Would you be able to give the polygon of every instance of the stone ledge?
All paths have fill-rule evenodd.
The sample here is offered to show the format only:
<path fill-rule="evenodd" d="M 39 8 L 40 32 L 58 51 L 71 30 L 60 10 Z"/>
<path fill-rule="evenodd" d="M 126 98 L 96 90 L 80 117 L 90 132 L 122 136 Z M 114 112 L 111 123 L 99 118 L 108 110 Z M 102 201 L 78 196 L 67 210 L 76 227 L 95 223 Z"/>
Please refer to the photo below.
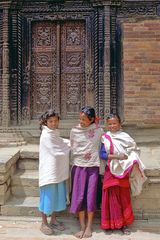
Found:
<path fill-rule="evenodd" d="M 1 156 L 0 161 L 0 173 L 4 173 L 8 171 L 11 166 L 12 165 L 16 163 L 20 156 L 20 151 L 15 150 L 11 155 L 7 155 Z"/>
<path fill-rule="evenodd" d="M 1 156 L 0 159 L 0 189 L 3 190 L 0 194 L 0 205 L 4 205 L 7 200 L 10 196 L 11 190 L 11 177 L 14 173 L 16 169 L 16 163 L 20 156 L 20 150 L 17 148 L 2 148 L 4 149 L 0 149 Z"/>
<path fill-rule="evenodd" d="M 39 152 L 28 151 L 22 150 L 20 153 L 20 158 L 23 159 L 27 158 L 28 159 L 34 159 L 39 157 Z"/>
<path fill-rule="evenodd" d="M 160 177 L 160 168 L 147 168 L 149 169 L 145 169 L 145 173 L 147 177 Z"/>

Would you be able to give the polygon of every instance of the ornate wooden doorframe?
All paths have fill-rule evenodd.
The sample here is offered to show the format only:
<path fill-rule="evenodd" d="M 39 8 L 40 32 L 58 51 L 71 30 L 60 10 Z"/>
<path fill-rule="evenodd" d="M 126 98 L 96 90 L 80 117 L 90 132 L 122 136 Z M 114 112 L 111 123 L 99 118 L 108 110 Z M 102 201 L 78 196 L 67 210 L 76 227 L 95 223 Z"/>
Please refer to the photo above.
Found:
<path fill-rule="evenodd" d="M 104 82 L 104 52 L 106 51 L 104 48 L 104 23 L 104 8 L 103 3 L 99 3 L 99 1 L 67 1 L 54 3 L 51 1 L 35 1 L 31 3 L 30 1 L 20 1 L 15 0 L 12 4 L 11 15 L 11 21 L 12 25 L 11 34 L 11 50 L 15 58 L 11 60 L 11 73 L 12 95 L 14 100 L 11 105 L 11 123 L 15 125 L 29 124 L 33 114 L 30 107 L 32 101 L 31 97 L 32 84 L 31 80 L 32 78 L 31 74 L 32 58 L 31 56 L 32 52 L 32 27 L 35 22 L 42 22 L 46 21 L 51 22 L 84 22 L 86 38 L 85 43 L 85 64 L 84 62 L 85 72 L 84 76 L 85 82 L 84 88 L 85 93 L 81 100 L 84 104 L 89 104 L 95 107 L 97 114 L 102 117 L 104 116 L 104 110 L 105 102 L 104 98 L 105 88 L 110 89 Z M 57 103 L 57 108 L 59 109 L 62 101 Z M 106 68 L 108 73 L 110 66 L 108 63 Z M 61 105 L 65 110 L 65 103 Z M 75 103 L 75 98 L 71 100 Z M 70 105 L 70 100 L 66 103 Z M 68 48 L 66 51 L 69 56 Z M 110 28 L 107 31 L 109 35 Z M 72 91 L 72 86 L 69 90 Z M 107 79 L 110 78 L 108 74 Z M 71 112 L 70 117 L 73 116 Z M 58 69 L 57 74 L 58 76 Z"/>
<path fill-rule="evenodd" d="M 80 110 L 85 104 L 85 85 L 85 52 L 86 46 L 85 42 L 86 40 L 85 21 L 40 21 L 32 24 L 32 37 L 31 70 L 31 119 L 35 119 L 48 109 L 53 108 L 59 113 L 62 119 L 77 117 Z"/>
<path fill-rule="evenodd" d="M 9 47 L 10 53 L 13 58 L 10 58 L 10 93 L 12 101 L 10 99 L 10 108 L 11 124 L 18 125 L 29 123 L 31 119 L 30 105 L 31 79 L 31 30 L 32 22 L 37 21 L 84 21 L 86 25 L 86 33 L 87 39 L 92 39 L 92 41 L 87 41 L 86 52 L 85 70 L 86 96 L 87 101 L 92 102 L 96 110 L 97 114 L 103 118 L 109 111 L 118 112 L 123 112 L 122 86 L 122 82 L 121 41 L 121 25 L 125 19 L 141 17 L 160 17 L 160 6 L 159 1 L 145 1 L 141 0 L 133 1 L 107 1 L 97 0 L 85 1 L 79 0 L 75 1 L 37 0 L 32 1 L 26 0 L 12 0 L 5 3 L 11 3 L 11 7 L 9 13 L 10 36 Z M 0 13 L 0 28 L 3 29 L 3 18 Z M 2 39 L 0 39 L 0 46 L 2 50 Z M 2 106 L 0 103 L 0 112 L 2 112 Z M 0 97 L 2 97 L 2 90 L 0 90 Z M 93 92 L 93 86 L 95 90 Z"/>
<path fill-rule="evenodd" d="M 94 76 L 93 72 L 94 64 L 94 55 L 92 33 L 91 28 L 91 24 L 93 27 L 93 12 L 91 11 L 80 15 L 76 12 L 73 16 L 70 12 L 69 19 L 67 13 L 60 14 L 52 15 L 53 16 L 45 15 L 38 15 L 38 17 L 33 14 L 23 14 L 19 15 L 20 20 L 21 24 L 19 27 L 19 35 L 21 40 L 18 47 L 19 49 L 19 58 L 21 69 L 19 67 L 19 78 L 22 71 L 22 76 L 21 87 L 22 91 L 19 91 L 19 96 L 22 100 L 18 110 L 19 116 L 19 123 L 20 121 L 25 124 L 29 123 L 32 118 L 34 119 L 34 112 L 31 112 L 30 105 L 32 101 L 31 97 L 32 84 L 31 79 L 36 76 L 31 76 L 31 65 L 34 69 L 34 62 L 32 62 L 32 44 L 31 46 L 32 38 L 32 26 L 36 23 L 47 21 L 53 24 L 56 23 L 56 33 L 59 34 L 58 32 L 60 27 L 59 23 L 63 23 L 61 29 L 62 33 L 61 37 L 64 38 L 65 34 L 65 27 L 73 21 L 72 25 L 78 23 L 84 25 L 86 37 L 82 37 L 85 47 L 85 52 L 82 51 L 82 47 L 78 47 L 73 53 L 71 58 L 72 49 L 62 43 L 62 47 L 66 50 L 63 51 L 64 54 L 58 55 L 58 52 L 52 53 L 57 55 L 57 62 L 60 61 L 60 56 L 62 61 L 61 72 L 62 70 L 61 79 L 62 85 L 60 86 L 57 85 L 56 88 L 61 88 L 62 94 L 61 105 L 60 109 L 60 103 L 58 100 L 58 96 L 52 96 L 56 100 L 55 109 L 58 113 L 61 108 L 61 113 L 63 117 L 74 118 L 74 113 L 79 111 L 82 104 L 90 104 L 94 105 L 95 103 L 87 101 L 88 91 L 90 91 L 91 99 L 94 99 L 94 88 L 92 87 L 94 84 Z M 76 61 L 80 61 L 85 70 L 83 73 L 78 66 L 74 70 L 80 74 L 74 83 L 73 70 L 71 70 L 71 66 L 76 65 Z M 77 91 L 77 97 L 78 95 L 79 87 L 81 87 L 82 96 L 79 96 L 81 100 L 81 105 L 79 103 L 79 109 L 74 105 L 77 100 L 72 95 L 73 91 Z M 64 77 L 66 77 L 66 75 L 69 76 L 66 84 L 68 92 L 63 88 Z M 70 62 L 70 69 L 66 66 L 64 58 L 68 58 Z M 71 33 L 73 42 L 79 40 L 75 38 L 75 34 L 77 30 L 76 30 Z M 77 80 L 78 81 L 83 84 L 81 84 L 74 86 Z M 66 103 L 63 98 L 65 94 L 67 98 Z M 81 56 L 77 56 L 77 52 L 82 53 Z M 58 73 L 59 69 L 57 67 L 57 78 L 60 73 Z M 82 31 L 81 36 L 85 33 Z M 72 109 L 70 113 L 68 109 Z M 25 44 L 22 46 L 23 41 Z M 84 60 L 84 56 L 85 54 L 85 62 Z M 42 61 L 45 61 L 44 57 Z M 66 110 L 65 110 L 68 106 L 67 112 Z M 90 74 L 92 70 L 92 75 Z"/>

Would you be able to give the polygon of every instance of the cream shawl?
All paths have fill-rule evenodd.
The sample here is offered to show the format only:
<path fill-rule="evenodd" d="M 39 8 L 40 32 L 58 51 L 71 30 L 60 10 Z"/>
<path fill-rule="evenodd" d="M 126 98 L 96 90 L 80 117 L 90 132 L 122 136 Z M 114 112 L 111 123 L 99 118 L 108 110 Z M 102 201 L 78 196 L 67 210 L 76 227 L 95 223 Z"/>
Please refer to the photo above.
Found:
<path fill-rule="evenodd" d="M 69 153 L 70 149 L 67 143 L 66 142 L 66 138 L 65 140 L 59 136 L 59 131 L 57 130 L 52 130 L 47 127 L 48 126 L 43 126 L 43 128 L 40 139 L 39 154 L 39 186 L 43 186 L 48 184 L 57 183 L 64 181 L 64 180 L 68 179 L 69 175 Z"/>
<path fill-rule="evenodd" d="M 71 146 L 72 164 L 78 166 L 83 167 L 87 167 L 100 166 L 99 152 L 99 148 L 101 137 L 103 133 L 103 129 L 95 124 L 91 124 L 88 128 L 83 128 L 79 125 L 73 128 L 72 128 L 70 136 Z"/>
<path fill-rule="evenodd" d="M 106 151 L 109 155 L 109 153 L 118 154 L 122 153 L 128 156 L 128 160 L 109 160 L 108 163 L 107 163 L 110 169 L 111 173 L 117 177 L 118 178 L 123 178 L 129 173 L 130 173 L 129 178 L 131 187 L 132 195 L 139 195 L 142 189 L 142 186 L 146 179 L 144 172 L 145 167 L 140 158 L 140 150 L 137 146 L 134 140 L 126 133 L 122 131 L 119 131 L 115 133 L 108 132 L 102 136 L 102 142 L 104 143 Z"/>

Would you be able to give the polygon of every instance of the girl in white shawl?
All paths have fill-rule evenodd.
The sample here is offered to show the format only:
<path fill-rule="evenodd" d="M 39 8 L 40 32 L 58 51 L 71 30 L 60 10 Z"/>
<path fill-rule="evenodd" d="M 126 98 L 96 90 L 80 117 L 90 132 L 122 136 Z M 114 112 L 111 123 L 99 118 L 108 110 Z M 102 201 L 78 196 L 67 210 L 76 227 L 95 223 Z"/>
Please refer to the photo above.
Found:
<path fill-rule="evenodd" d="M 91 237 L 92 233 L 92 225 L 93 221 L 94 213 L 96 209 L 96 204 L 97 186 L 99 170 L 100 163 L 99 154 L 99 150 L 100 140 L 103 133 L 103 129 L 95 123 L 96 117 L 94 108 L 90 107 L 83 107 L 80 113 L 80 123 L 77 127 L 72 128 L 70 137 L 71 143 L 71 150 L 73 162 L 72 174 L 72 191 L 71 206 L 70 211 L 73 213 L 77 213 L 79 218 L 80 226 L 80 231 L 74 235 L 78 238 L 86 238 Z M 87 223 L 85 220 L 85 216 L 87 216 Z"/>
<path fill-rule="evenodd" d="M 65 180 L 69 178 L 69 153 L 70 149 L 66 141 L 59 136 L 58 126 L 59 124 L 59 117 L 53 110 L 49 110 L 42 115 L 40 124 L 42 131 L 40 138 L 39 157 L 39 176 L 40 198 L 40 204 L 39 209 L 41 213 L 42 218 L 42 222 L 40 230 L 46 235 L 50 235 L 54 233 L 54 228 L 62 231 L 64 228 L 63 224 L 57 221 L 56 217 L 54 212 L 62 211 L 62 210 L 66 209 L 66 184 Z M 50 224 L 48 223 L 47 216 L 51 216 Z"/>
<path fill-rule="evenodd" d="M 130 232 L 126 225 L 132 224 L 134 217 L 132 209 L 132 205 L 130 195 L 130 189 L 133 196 L 140 194 L 142 189 L 142 186 L 146 178 L 144 174 L 144 166 L 139 156 L 140 151 L 135 142 L 129 135 L 121 130 L 121 121 L 119 116 L 114 114 L 110 114 L 107 119 L 107 126 L 109 131 L 102 136 L 102 142 L 107 153 L 106 158 L 108 158 L 107 164 L 104 175 L 102 195 L 101 220 L 101 227 L 104 229 L 121 229 L 125 234 L 129 234 Z M 109 155 L 117 155 L 118 157 L 112 160 L 109 160 Z M 121 157 L 124 156 L 124 158 Z"/>

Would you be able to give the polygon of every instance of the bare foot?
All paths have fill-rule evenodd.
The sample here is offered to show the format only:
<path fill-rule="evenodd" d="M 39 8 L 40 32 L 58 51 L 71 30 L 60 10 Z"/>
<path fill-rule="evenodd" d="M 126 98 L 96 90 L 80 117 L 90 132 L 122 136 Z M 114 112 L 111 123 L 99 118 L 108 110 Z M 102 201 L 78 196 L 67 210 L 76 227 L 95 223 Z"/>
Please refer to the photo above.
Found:
<path fill-rule="evenodd" d="M 90 238 L 92 235 L 92 231 L 90 227 L 87 227 L 83 235 L 83 238 Z"/>
<path fill-rule="evenodd" d="M 85 231 L 85 230 L 86 229 L 82 230 L 76 233 L 75 236 L 76 237 L 80 239 L 82 239 Z"/>

